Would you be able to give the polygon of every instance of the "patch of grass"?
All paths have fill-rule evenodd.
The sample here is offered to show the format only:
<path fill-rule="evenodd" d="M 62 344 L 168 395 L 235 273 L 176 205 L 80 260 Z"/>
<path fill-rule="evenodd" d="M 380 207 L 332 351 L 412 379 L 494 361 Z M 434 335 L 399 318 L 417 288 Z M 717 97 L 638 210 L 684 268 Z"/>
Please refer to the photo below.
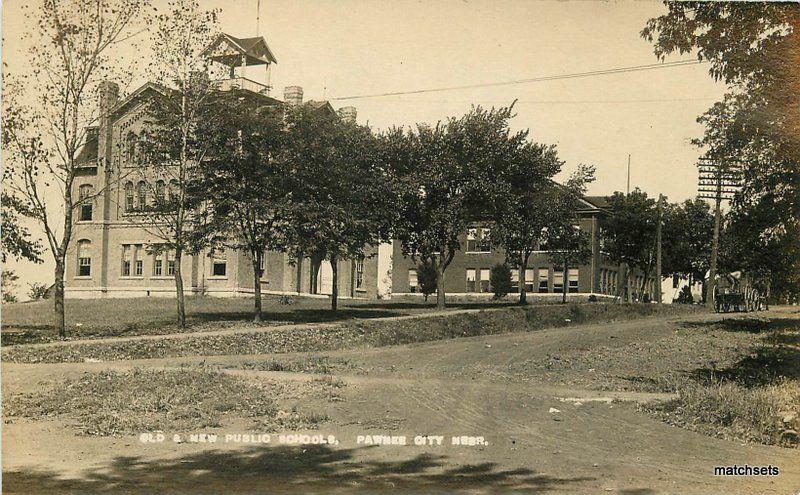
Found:
<path fill-rule="evenodd" d="M 281 411 L 276 416 L 263 418 L 258 423 L 258 427 L 259 431 L 275 432 L 293 430 L 299 430 L 316 429 L 321 424 L 326 422 L 330 419 L 326 414 L 313 412 L 309 413 L 300 412 L 295 408 L 289 411 Z"/>
<path fill-rule="evenodd" d="M 293 296 L 291 305 L 281 296 L 268 295 L 262 298 L 263 322 L 256 324 L 252 322 L 253 298 L 186 297 L 187 329 L 177 326 L 175 299 L 158 297 L 142 298 L 71 299 L 66 300 L 67 338 L 75 339 L 199 332 L 234 326 L 271 326 L 283 324 L 340 321 L 355 319 L 387 317 L 435 310 L 435 306 L 418 304 L 412 302 L 392 304 L 369 300 L 344 300 L 340 302 L 340 312 L 331 313 L 329 299 Z M 55 341 L 59 339 L 52 325 L 53 315 L 52 300 L 3 305 L 2 344 L 9 345 Z"/>
<path fill-rule="evenodd" d="M 2 349 L 2 360 L 8 362 L 80 362 L 91 359 L 104 361 L 208 355 L 230 355 L 328 351 L 365 345 L 374 347 L 522 331 L 533 331 L 551 327 L 566 326 L 592 322 L 603 322 L 639 318 L 656 314 L 684 314 L 688 309 L 671 305 L 660 306 L 647 304 L 567 304 L 508 308 L 492 311 L 431 317 L 423 320 L 409 319 L 383 321 L 379 319 L 349 321 L 330 327 L 283 328 L 268 329 L 262 332 L 205 336 L 201 334 L 149 340 L 134 340 L 117 342 L 75 343 L 53 346 L 14 346 Z"/>
<path fill-rule="evenodd" d="M 649 410 L 668 423 L 722 438 L 793 447 L 800 447 L 800 349 L 794 343 L 800 334 L 800 329 L 791 325 L 795 319 L 760 320 L 760 326 L 726 322 L 713 333 L 726 332 L 730 337 L 718 336 L 729 341 L 742 340 L 740 335 L 749 334 L 750 345 L 742 347 L 738 361 L 718 363 L 673 378 L 671 387 L 678 395 L 677 399 L 663 404 L 648 406 Z"/>
<path fill-rule="evenodd" d="M 322 415 L 307 415 L 294 409 L 288 415 L 279 408 L 276 401 L 285 399 L 283 385 L 270 382 L 252 382 L 245 379 L 205 369 L 160 370 L 137 369 L 125 372 L 107 371 L 86 374 L 76 379 L 69 379 L 34 394 L 11 394 L 4 398 L 4 412 L 7 417 L 21 417 L 33 419 L 62 416 L 75 420 L 78 431 L 86 435 L 111 436 L 156 431 L 184 431 L 221 426 L 225 418 L 232 417 L 254 418 L 259 423 L 283 424 L 281 418 L 291 417 L 309 427 L 322 421 Z"/>
<path fill-rule="evenodd" d="M 686 381 L 677 387 L 678 399 L 660 404 L 643 406 L 667 423 L 725 439 L 795 447 L 799 445 L 797 432 L 800 428 L 797 415 L 800 410 L 800 382 L 785 380 L 773 385 L 749 388 L 731 381 L 719 381 L 707 384 Z"/>
<path fill-rule="evenodd" d="M 262 371 L 291 372 L 300 373 L 322 374 L 327 375 L 345 370 L 355 370 L 356 368 L 349 360 L 338 358 L 332 358 L 328 356 L 312 356 L 303 359 L 285 360 L 270 359 L 261 361 L 247 361 L 240 364 L 228 366 L 232 368 Z"/>

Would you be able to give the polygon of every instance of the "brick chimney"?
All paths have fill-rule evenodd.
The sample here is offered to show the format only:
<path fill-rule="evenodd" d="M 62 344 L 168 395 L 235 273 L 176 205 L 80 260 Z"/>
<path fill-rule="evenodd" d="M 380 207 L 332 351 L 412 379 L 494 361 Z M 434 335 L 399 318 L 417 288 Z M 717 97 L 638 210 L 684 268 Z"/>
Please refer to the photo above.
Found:
<path fill-rule="evenodd" d="M 302 87 L 298 86 L 287 86 L 284 90 L 284 100 L 287 106 L 292 107 L 297 107 L 303 103 L 303 91 Z"/>
<path fill-rule="evenodd" d="M 119 87 L 116 83 L 109 81 L 102 81 L 98 87 L 98 109 L 99 113 L 98 124 L 98 160 L 101 161 L 100 166 L 107 166 L 111 163 L 112 149 L 112 129 L 110 115 L 111 110 L 115 107 L 119 100 Z"/>
<path fill-rule="evenodd" d="M 346 106 L 338 109 L 337 113 L 341 119 L 346 122 L 353 123 L 356 121 L 357 111 L 355 107 L 351 106 Z"/>

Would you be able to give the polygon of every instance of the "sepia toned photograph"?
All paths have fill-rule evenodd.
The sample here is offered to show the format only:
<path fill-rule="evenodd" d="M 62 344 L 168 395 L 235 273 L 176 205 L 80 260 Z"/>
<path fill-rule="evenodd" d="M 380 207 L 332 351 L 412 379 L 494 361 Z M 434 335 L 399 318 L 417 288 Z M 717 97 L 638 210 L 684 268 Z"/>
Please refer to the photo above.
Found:
<path fill-rule="evenodd" d="M 800 495 L 800 2 L 610 0 L 3 0 L 2 15 L 2 298 L 0 336 L 2 493 L 34 495 L 459 494 Z"/>

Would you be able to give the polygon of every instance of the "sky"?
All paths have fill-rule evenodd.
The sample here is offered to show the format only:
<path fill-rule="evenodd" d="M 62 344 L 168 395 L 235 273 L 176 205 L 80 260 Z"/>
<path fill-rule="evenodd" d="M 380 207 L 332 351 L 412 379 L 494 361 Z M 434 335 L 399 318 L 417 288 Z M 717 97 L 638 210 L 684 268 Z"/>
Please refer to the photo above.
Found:
<path fill-rule="evenodd" d="M 589 194 L 602 195 L 625 189 L 628 154 L 631 160 L 630 187 L 640 187 L 651 195 L 665 194 L 672 202 L 695 196 L 699 152 L 690 142 L 703 133 L 695 119 L 724 94 L 724 86 L 710 78 L 706 64 L 583 78 L 374 98 L 336 100 L 342 97 L 498 82 L 655 63 L 652 46 L 639 35 L 647 20 L 667 11 L 661 2 L 639 1 L 430 0 L 426 1 L 396 0 L 199 0 L 203 8 L 220 8 L 220 30 L 237 37 L 264 36 L 278 61 L 269 71 L 274 96 L 282 98 L 284 86 L 301 85 L 306 99 L 329 99 L 334 107 L 356 106 L 360 123 L 369 123 L 375 130 L 437 121 L 468 112 L 472 105 L 501 106 L 516 102 L 513 129 L 529 129 L 531 140 L 557 145 L 560 158 L 566 162 L 560 179 L 583 163 L 595 165 L 597 180 L 589 187 Z M 3 1 L 3 60 L 11 72 L 26 70 L 24 34 L 30 27 L 19 13 L 26 0 Z M 9 263 L 21 275 L 20 286 L 27 291 L 27 281 L 52 282 L 52 261 L 43 265 Z M 123 54 L 147 60 L 147 31 L 132 39 L 140 46 Z M 691 59 L 692 54 L 669 57 L 667 61 Z M 247 76 L 261 81 L 263 74 L 250 71 Z M 165 1 L 152 0 L 156 7 L 167 5 Z"/>

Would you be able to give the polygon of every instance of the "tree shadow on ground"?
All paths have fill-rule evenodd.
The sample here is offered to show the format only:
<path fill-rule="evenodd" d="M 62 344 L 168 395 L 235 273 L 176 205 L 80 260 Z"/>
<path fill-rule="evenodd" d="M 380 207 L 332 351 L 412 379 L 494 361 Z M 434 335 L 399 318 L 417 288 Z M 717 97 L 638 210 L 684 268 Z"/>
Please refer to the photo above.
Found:
<path fill-rule="evenodd" d="M 795 346 L 765 345 L 758 348 L 751 354 L 743 358 L 733 365 L 722 369 L 716 369 L 702 368 L 694 370 L 690 375 L 694 380 L 705 385 L 723 382 L 734 382 L 745 387 L 759 387 L 777 383 L 782 379 L 800 380 L 800 348 Z"/>
<path fill-rule="evenodd" d="M 433 299 L 427 302 L 421 301 L 400 301 L 390 302 L 377 300 L 357 304 L 358 307 L 387 310 L 422 309 L 436 310 L 436 303 Z M 488 300 L 484 301 L 452 302 L 447 303 L 446 309 L 450 310 L 457 309 L 481 309 L 511 307 L 522 307 L 515 301 L 508 300 L 500 301 Z"/>
<path fill-rule="evenodd" d="M 684 321 L 679 324 L 685 328 L 698 328 L 719 329 L 732 332 L 763 333 L 770 331 L 787 329 L 792 328 L 800 328 L 800 319 L 796 318 L 770 318 L 747 317 L 743 318 L 727 318 L 717 321 Z"/>
<path fill-rule="evenodd" d="M 328 309 L 297 309 L 284 312 L 263 312 L 261 321 L 266 322 L 292 324 L 334 322 L 355 319 L 365 319 L 384 318 L 403 315 L 406 313 L 375 309 L 343 308 L 334 312 Z M 252 311 L 246 312 L 197 312 L 187 316 L 192 323 L 198 323 L 228 321 L 252 321 L 253 317 Z"/>
<path fill-rule="evenodd" d="M 262 446 L 233 451 L 209 450 L 175 459 L 145 460 L 135 457 L 118 457 L 109 466 L 85 471 L 80 478 L 64 479 L 54 472 L 43 470 L 22 470 L 3 473 L 3 493 L 87 494 L 101 493 L 151 494 L 155 493 L 230 494 L 259 493 L 372 493 L 395 491 L 402 493 L 458 493 L 479 491 L 495 493 L 535 493 L 563 487 L 573 492 L 569 487 L 594 478 L 560 478 L 539 474 L 527 469 L 502 470 L 492 462 L 450 467 L 446 456 L 423 453 L 405 460 L 391 461 L 369 460 L 359 455 L 367 448 L 337 449 L 317 445 L 298 447 L 280 446 L 274 447 Z"/>
<path fill-rule="evenodd" d="M 731 366 L 719 369 L 699 368 L 690 373 L 693 379 L 705 385 L 722 382 L 733 382 L 746 387 L 758 387 L 776 383 L 780 379 L 800 380 L 800 319 L 794 318 L 744 318 L 742 319 L 725 319 L 714 324 L 707 322 L 705 324 L 728 331 L 764 334 L 761 343 L 753 348 L 750 353 Z"/>

